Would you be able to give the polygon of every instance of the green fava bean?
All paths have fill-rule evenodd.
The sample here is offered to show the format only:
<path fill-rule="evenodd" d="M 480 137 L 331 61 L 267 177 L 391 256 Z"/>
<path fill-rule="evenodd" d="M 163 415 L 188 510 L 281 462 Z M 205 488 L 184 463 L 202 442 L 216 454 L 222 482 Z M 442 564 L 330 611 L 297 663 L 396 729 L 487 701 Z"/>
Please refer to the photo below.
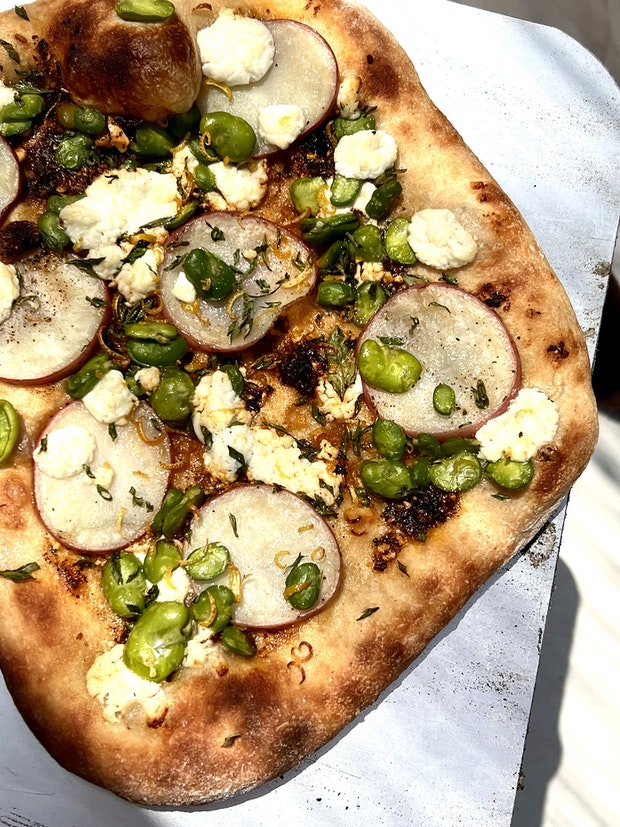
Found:
<path fill-rule="evenodd" d="M 387 217 L 402 192 L 402 185 L 395 179 L 391 179 L 380 186 L 374 191 L 365 209 L 367 215 L 374 220 L 382 220 Z"/>
<path fill-rule="evenodd" d="M 82 366 L 77 373 L 68 378 L 66 388 L 68 394 L 74 399 L 80 399 L 93 389 L 98 382 L 108 371 L 114 367 L 114 364 L 104 352 L 93 357 Z"/>
<path fill-rule="evenodd" d="M 41 238 L 47 247 L 53 251 L 60 252 L 70 244 L 70 238 L 60 223 L 60 219 L 57 213 L 46 210 L 39 218 L 37 223 Z"/>
<path fill-rule="evenodd" d="M 298 223 L 303 234 L 304 241 L 312 245 L 319 245 L 330 244 L 335 241 L 344 237 L 355 230 L 360 224 L 358 217 L 351 212 L 337 214 L 326 218 L 308 218 L 302 220 Z"/>
<path fill-rule="evenodd" d="M 524 487 L 530 483 L 534 475 L 534 466 L 531 460 L 517 461 L 504 457 L 499 460 L 487 464 L 485 471 L 486 475 L 495 483 L 502 488 L 509 490 L 517 490 Z"/>
<path fill-rule="evenodd" d="M 145 124 L 137 127 L 135 134 L 135 139 L 131 144 L 131 148 L 137 155 L 155 158 L 165 158 L 169 157 L 177 142 L 166 130 L 155 124 Z"/>
<path fill-rule="evenodd" d="M 415 254 L 408 241 L 409 219 L 402 217 L 398 217 L 391 222 L 386 229 L 385 238 L 385 246 L 388 257 L 394 261 L 402 264 L 409 265 L 414 264 L 417 260 Z"/>
<path fill-rule="evenodd" d="M 130 619 L 140 615 L 145 607 L 145 597 L 147 590 L 147 584 L 142 565 L 134 554 L 127 552 L 116 552 L 106 562 L 102 571 L 102 586 L 104 594 L 112 610 L 121 617 Z"/>
<path fill-rule="evenodd" d="M 191 611 L 196 622 L 201 623 L 209 621 L 209 626 L 216 634 L 222 631 L 230 622 L 232 618 L 234 601 L 234 595 L 231 589 L 223 585 L 212 585 L 202 592 L 191 605 Z"/>
<path fill-rule="evenodd" d="M 97 135 L 104 131 L 106 124 L 106 119 L 104 115 L 97 110 L 87 107 L 77 107 L 73 116 L 74 126 L 76 130 L 87 135 Z"/>
<path fill-rule="evenodd" d="M 184 658 L 186 645 L 191 629 L 192 618 L 189 610 L 183 603 L 172 601 L 163 601 L 150 604 L 139 618 L 130 632 L 124 647 L 123 660 L 126 666 L 142 678 L 157 682 L 163 681 L 179 668 Z"/>
<path fill-rule="evenodd" d="M 183 261 L 183 270 L 186 277 L 194 287 L 199 297 L 211 301 L 222 301 L 232 293 L 236 283 L 235 273 L 230 266 L 219 257 L 210 251 L 200 248 L 195 248 L 186 255 Z"/>
<path fill-rule="evenodd" d="M 335 138 L 339 141 L 343 136 L 353 134 L 356 132 L 366 130 L 374 130 L 376 127 L 376 122 L 374 116 L 370 115 L 363 115 L 355 119 L 348 119 L 339 117 L 334 120 L 332 126 L 332 131 Z"/>
<path fill-rule="evenodd" d="M 179 422 L 187 418 L 192 412 L 192 400 L 195 388 L 192 379 L 185 371 L 180 368 L 170 366 L 163 369 L 159 385 L 150 397 L 150 403 L 156 414 L 163 420 L 167 422 Z"/>
<path fill-rule="evenodd" d="M 363 379 L 376 388 L 392 393 L 404 393 L 412 388 L 420 377 L 422 368 L 418 359 L 411 353 L 401 348 L 368 339 L 363 343 L 358 355 L 358 367 Z"/>
<path fill-rule="evenodd" d="M 347 178 L 339 175 L 335 175 L 330 188 L 330 199 L 333 205 L 337 207 L 344 207 L 353 204 L 362 189 L 363 180 Z"/>
<path fill-rule="evenodd" d="M 165 540 L 159 540 L 150 548 L 145 557 L 143 568 L 146 578 L 152 583 L 156 584 L 169 572 L 173 571 L 180 565 L 182 557 L 181 553 L 175 544 Z"/>
<path fill-rule="evenodd" d="M 319 567 L 313 562 L 305 562 L 294 565 L 286 577 L 285 584 L 284 596 L 293 608 L 302 611 L 309 609 L 317 603 L 320 594 L 321 580 L 321 573 Z"/>
<path fill-rule="evenodd" d="M 199 507 L 204 502 L 205 494 L 199 484 L 191 487 L 184 493 L 173 487 L 167 492 L 161 507 L 153 519 L 152 528 L 155 535 L 161 534 L 170 541 L 182 528 L 193 507 Z"/>
<path fill-rule="evenodd" d="M 28 121 L 32 121 L 36 116 L 40 114 L 44 106 L 44 100 L 42 96 L 33 94 L 23 94 L 14 101 L 5 105 L 2 109 L 0 115 L 2 121 L 16 123 Z"/>
<path fill-rule="evenodd" d="M 456 405 L 456 396 L 454 390 L 448 385 L 441 383 L 435 387 L 433 394 L 433 406 L 436 412 L 443 416 L 449 416 L 454 412 Z"/>
<path fill-rule="evenodd" d="M 383 287 L 377 282 L 364 282 L 358 287 L 353 310 L 353 322 L 360 327 L 364 327 L 381 306 L 387 301 L 388 295 Z"/>
<path fill-rule="evenodd" d="M 55 157 L 58 164 L 64 168 L 73 171 L 77 171 L 89 163 L 94 157 L 94 144 L 90 136 L 79 133 L 63 139 L 59 144 L 55 153 Z"/>
<path fill-rule="evenodd" d="M 193 173 L 196 183 L 203 192 L 213 192 L 216 188 L 216 179 L 208 164 L 203 163 L 199 163 L 195 168 Z"/>
<path fill-rule="evenodd" d="M 115 7 L 116 14 L 124 20 L 133 22 L 150 23 L 159 23 L 164 22 L 174 14 L 175 10 L 173 3 L 168 0 L 119 0 Z"/>
<path fill-rule="evenodd" d="M 214 578 L 223 573 L 227 568 L 230 558 L 228 549 L 220 543 L 213 542 L 201 547 L 193 550 L 187 558 L 185 565 L 185 569 L 187 573 L 192 579 L 200 581 L 206 581 Z"/>
<path fill-rule="evenodd" d="M 482 476 L 482 467 L 476 455 L 467 451 L 462 451 L 435 462 L 429 467 L 429 479 L 437 487 L 448 492 L 461 492 L 469 490 L 478 484 Z"/>
<path fill-rule="evenodd" d="M 341 308 L 354 302 L 355 298 L 355 291 L 350 285 L 345 282 L 331 279 L 323 281 L 319 284 L 317 291 L 317 302 L 321 307 Z"/>
<path fill-rule="evenodd" d="M 430 481 L 429 470 L 433 461 L 430 456 L 418 456 L 410 467 L 410 475 L 412 483 L 414 489 L 423 489 L 427 487 Z"/>
<path fill-rule="evenodd" d="M 249 657 L 253 656 L 256 652 L 256 647 L 253 640 L 248 633 L 241 629 L 232 625 L 228 625 L 221 631 L 220 642 L 225 648 L 234 653 Z"/>
<path fill-rule="evenodd" d="M 381 231 L 376 225 L 371 224 L 367 224 L 357 228 L 352 234 L 355 258 L 365 262 L 378 262 L 382 260 L 385 254 Z"/>
<path fill-rule="evenodd" d="M 183 113 L 178 113 L 171 116 L 168 123 L 168 131 L 174 135 L 179 140 L 198 129 L 201 117 L 200 109 L 194 104 L 189 110 Z"/>
<path fill-rule="evenodd" d="M 396 423 L 390 420 L 383 420 L 379 419 L 373 424 L 372 433 L 373 442 L 377 450 L 386 458 L 400 460 L 405 452 L 406 442 L 407 438 L 402 428 Z"/>
<path fill-rule="evenodd" d="M 17 412 L 12 404 L 7 400 L 0 400 L 0 465 L 9 459 L 15 448 L 19 437 L 20 429 L 20 424 Z"/>
<path fill-rule="evenodd" d="M 5 137 L 10 137 L 23 134 L 29 130 L 32 126 L 32 121 L 2 121 L 0 116 L 0 134 Z"/>
<path fill-rule="evenodd" d="M 317 261 L 317 265 L 318 269 L 321 274 L 340 274 L 344 272 L 349 259 L 349 242 L 345 239 L 336 239 L 321 255 Z"/>
<path fill-rule="evenodd" d="M 251 158 L 256 142 L 256 135 L 250 124 L 242 118 L 226 112 L 212 112 L 204 115 L 200 122 L 200 132 L 206 136 L 205 143 L 213 149 L 221 160 L 226 159 L 234 163 L 241 163 Z"/>
<path fill-rule="evenodd" d="M 367 460 L 360 465 L 360 477 L 366 490 L 387 499 L 402 499 L 410 493 L 413 487 L 409 467 L 400 461 L 387 459 Z"/>
<path fill-rule="evenodd" d="M 319 210 L 318 195 L 324 188 L 326 184 L 323 178 L 318 177 L 303 177 L 294 181 L 289 188 L 290 195 L 296 210 L 300 214 L 308 212 L 312 215 L 316 215 Z"/>
<path fill-rule="evenodd" d="M 163 344 L 153 340 L 129 339 L 127 343 L 127 351 L 132 360 L 137 364 L 143 366 L 154 366 L 161 367 L 175 365 L 188 351 L 187 342 L 180 335 Z"/>

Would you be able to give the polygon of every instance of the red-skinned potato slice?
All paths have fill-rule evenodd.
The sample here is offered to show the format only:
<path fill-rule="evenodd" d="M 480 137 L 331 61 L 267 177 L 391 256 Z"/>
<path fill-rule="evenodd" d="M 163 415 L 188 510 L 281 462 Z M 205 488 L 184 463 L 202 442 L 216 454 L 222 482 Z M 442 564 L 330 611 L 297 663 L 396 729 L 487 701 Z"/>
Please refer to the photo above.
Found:
<path fill-rule="evenodd" d="M 266 484 L 237 486 L 207 502 L 194 519 L 186 546 L 187 553 L 210 542 L 220 543 L 228 548 L 232 563 L 238 571 L 242 599 L 234 608 L 233 623 L 256 628 L 280 628 L 321 611 L 335 593 L 340 579 L 340 553 L 335 537 L 326 522 L 310 505 L 293 493 Z M 321 571 L 322 581 L 319 599 L 313 607 L 304 611 L 295 610 L 284 597 L 285 581 L 289 568 L 301 553 L 303 562 L 315 562 Z M 235 588 L 229 572 L 220 576 L 217 582 Z M 195 583 L 198 589 L 206 588 L 211 583 Z"/>
<path fill-rule="evenodd" d="M 308 293 L 314 286 L 316 273 L 311 254 L 305 244 L 288 231 L 259 216 L 229 212 L 213 212 L 186 223 L 180 231 L 170 236 L 161 272 L 161 295 L 167 315 L 194 348 L 209 351 L 239 350 L 250 346 L 266 334 L 285 307 Z M 198 300 L 190 304 L 179 301 L 174 294 L 174 287 L 183 267 L 179 257 L 199 247 L 210 251 L 229 264 L 245 273 L 237 290 L 227 299 L 217 302 Z M 231 325 L 240 329 L 231 337 Z"/>
<path fill-rule="evenodd" d="M 365 399 L 381 418 L 395 421 L 409 434 L 429 433 L 441 440 L 456 435 L 471 438 L 483 423 L 502 412 L 518 390 L 521 380 L 520 360 L 512 339 L 498 314 L 474 296 L 447 284 L 434 283 L 419 287 L 412 287 L 399 291 L 375 314 L 359 338 L 358 350 L 367 339 L 394 343 L 415 355 L 422 364 L 422 372 L 419 380 L 410 390 L 402 394 L 385 392 L 364 382 Z M 456 393 L 456 410 L 448 416 L 437 413 L 433 405 L 433 391 L 438 384 L 448 384 Z M 474 392 L 479 382 L 483 383 L 488 399 L 488 405 L 478 408 Z"/>
<path fill-rule="evenodd" d="M 254 156 L 259 157 L 278 151 L 278 147 L 266 142 L 259 134 L 258 123 L 258 112 L 261 107 L 277 104 L 297 104 L 302 108 L 305 118 L 305 126 L 298 137 L 302 137 L 322 122 L 334 106 L 338 87 L 338 67 L 332 49 L 319 33 L 300 22 L 287 19 L 265 21 L 273 36 L 275 45 L 275 57 L 272 67 L 261 80 L 250 84 L 231 88 L 232 101 L 224 90 L 209 85 L 197 102 L 202 112 L 225 111 L 243 118 L 252 126 L 257 136 L 257 142 Z"/>
<path fill-rule="evenodd" d="M 19 268 L 21 282 L 20 294 L 8 319 L 0 325 L 0 379 L 19 384 L 38 384 L 56 381 L 72 373 L 89 357 L 97 343 L 97 335 L 108 315 L 107 288 L 104 282 L 86 275 L 72 265 L 50 257 L 43 262 L 21 262 Z"/>
<path fill-rule="evenodd" d="M 162 424 L 147 403 L 140 403 L 124 424 L 116 424 L 114 439 L 108 426 L 94 419 L 81 401 L 76 401 L 61 410 L 49 422 L 35 451 L 35 499 L 40 516 L 50 533 L 66 546 L 87 553 L 107 553 L 128 545 L 143 534 L 162 501 L 168 486 L 171 455 L 169 441 Z M 91 474 L 84 469 L 65 479 L 50 476 L 42 470 L 36 460 L 37 452 L 47 436 L 48 451 L 52 449 L 51 435 L 53 431 L 74 426 L 85 430 L 92 436 L 95 446 L 92 458 L 86 464 Z M 112 469 L 111 480 L 105 478 L 107 465 Z"/>
<path fill-rule="evenodd" d="M 20 173 L 17 160 L 9 144 L 0 136 L 0 220 L 15 200 L 18 194 L 20 185 Z"/>

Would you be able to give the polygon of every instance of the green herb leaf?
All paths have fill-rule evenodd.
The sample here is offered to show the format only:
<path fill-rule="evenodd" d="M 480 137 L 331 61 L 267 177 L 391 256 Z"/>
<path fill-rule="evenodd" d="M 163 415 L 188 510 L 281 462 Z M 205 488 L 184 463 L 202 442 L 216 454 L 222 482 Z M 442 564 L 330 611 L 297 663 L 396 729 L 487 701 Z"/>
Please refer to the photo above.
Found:
<path fill-rule="evenodd" d="M 40 570 L 40 566 L 35 562 L 31 562 L 13 570 L 0 570 L 0 577 L 16 582 L 23 582 L 29 580 L 34 580 L 37 579 L 31 576 L 33 572 Z"/>
<path fill-rule="evenodd" d="M 365 610 L 364 611 L 357 619 L 358 621 L 361 620 L 365 619 L 369 617 L 379 610 L 379 609 L 378 605 L 377 607 L 370 607 Z"/>

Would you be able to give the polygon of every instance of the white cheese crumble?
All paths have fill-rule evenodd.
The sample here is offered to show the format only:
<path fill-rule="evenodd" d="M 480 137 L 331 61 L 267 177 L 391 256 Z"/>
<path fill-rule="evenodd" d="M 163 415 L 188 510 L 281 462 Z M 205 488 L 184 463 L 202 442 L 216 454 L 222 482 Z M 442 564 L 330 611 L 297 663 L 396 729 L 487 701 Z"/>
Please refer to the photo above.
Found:
<path fill-rule="evenodd" d="M 134 378 L 144 390 L 150 393 L 154 392 L 159 386 L 161 379 L 161 373 L 158 367 L 154 366 L 142 368 L 135 372 Z"/>
<path fill-rule="evenodd" d="M 193 303 L 197 297 L 197 293 L 195 287 L 187 278 L 184 272 L 182 270 L 178 276 L 173 287 L 173 296 L 181 302 L 189 304 Z"/>
<path fill-rule="evenodd" d="M 301 107 L 295 104 L 275 104 L 258 108 L 258 133 L 268 143 L 281 149 L 285 149 L 292 144 L 301 133 L 306 124 L 306 118 Z"/>
<path fill-rule="evenodd" d="M 247 425 L 243 424 L 228 427 L 212 435 L 210 448 L 204 452 L 203 461 L 205 468 L 211 475 L 215 479 L 225 483 L 230 483 L 234 482 L 241 467 L 241 462 L 231 455 L 231 449 L 243 458 L 246 463 L 251 456 L 253 445 L 253 430 Z"/>
<path fill-rule="evenodd" d="M 189 576 L 181 566 L 165 574 L 157 583 L 158 594 L 155 602 L 161 602 L 170 601 L 183 603 L 189 592 L 191 583 Z"/>
<path fill-rule="evenodd" d="M 230 209 L 244 211 L 257 207 L 261 202 L 267 192 L 268 180 L 267 162 L 263 160 L 256 164 L 254 168 L 246 167 L 240 167 L 222 162 L 211 164 L 209 168 L 214 176 L 217 189 Z"/>
<path fill-rule="evenodd" d="M 397 156 L 397 146 L 393 137 L 382 130 L 361 130 L 350 135 L 343 136 L 339 141 L 334 150 L 334 160 L 336 173 L 346 178 L 361 179 L 376 179 L 395 164 Z"/>
<path fill-rule="evenodd" d="M 252 455 L 248 458 L 247 475 L 250 481 L 279 485 L 294 493 L 303 493 L 312 498 L 321 498 L 328 506 L 334 503 L 339 493 L 341 478 L 335 472 L 336 462 L 331 456 L 327 459 L 317 458 L 314 462 L 300 456 L 300 450 L 293 438 L 287 434 L 280 435 L 268 428 L 254 428 L 253 433 Z"/>
<path fill-rule="evenodd" d="M 198 160 L 188 145 L 184 144 L 173 151 L 172 160 L 170 167 L 170 172 L 180 179 L 184 176 L 186 172 L 193 173 L 199 164 Z"/>
<path fill-rule="evenodd" d="M 137 304 L 156 290 L 159 280 L 158 270 L 164 259 L 164 252 L 163 247 L 156 245 L 146 250 L 144 254 L 132 263 L 128 262 L 124 264 L 114 280 L 116 286 L 128 305 L 132 306 Z"/>
<path fill-rule="evenodd" d="M 123 661 L 124 644 L 117 644 L 109 650 L 98 656 L 87 673 L 86 684 L 88 693 L 102 704 L 104 719 L 111 723 L 120 722 L 126 714 L 138 707 L 142 708 L 148 720 L 156 720 L 162 717 L 166 710 L 167 704 L 163 687 L 157 682 L 147 680 L 139 676 L 127 667 Z"/>
<path fill-rule="evenodd" d="M 95 455 L 96 445 L 95 439 L 87 429 L 79 425 L 71 424 L 50 431 L 33 453 L 33 457 L 39 469 L 46 475 L 55 479 L 67 479 L 84 471 L 83 466 L 91 463 Z"/>
<path fill-rule="evenodd" d="M 358 74 L 351 72 L 346 72 L 343 76 L 337 94 L 337 108 L 340 116 L 345 119 L 352 120 L 356 119 L 361 115 L 360 106 L 360 92 L 362 81 Z"/>
<path fill-rule="evenodd" d="M 138 400 L 130 391 L 121 372 L 117 370 L 112 369 L 103 376 L 91 391 L 86 394 L 82 400 L 87 409 L 96 420 L 104 424 L 122 423 L 132 410 Z"/>
<path fill-rule="evenodd" d="M 15 101 L 16 94 L 14 89 L 8 86 L 6 86 L 4 82 L 0 80 L 0 109 L 9 104 Z"/>
<path fill-rule="evenodd" d="M 60 212 L 60 220 L 77 251 L 87 251 L 89 258 L 104 260 L 99 264 L 94 265 L 95 272 L 102 278 L 110 278 L 116 273 L 134 244 L 126 241 L 116 244 L 121 238 L 134 233 L 146 225 L 175 216 L 180 205 L 176 175 L 139 168 L 135 170 L 121 169 L 101 175 L 86 188 L 85 197 L 64 207 Z"/>
<path fill-rule="evenodd" d="M 230 86 L 247 84 L 260 80 L 272 66 L 275 54 L 275 46 L 272 34 L 264 23 L 256 19 L 238 15 L 229 10 L 223 10 L 211 26 L 198 31 L 197 38 L 203 74 L 207 77 Z"/>
<path fill-rule="evenodd" d="M 104 464 L 95 469 L 90 469 L 90 473 L 87 480 L 93 485 L 108 490 L 112 484 L 115 474 L 114 470 L 109 463 L 105 462 Z"/>
<path fill-rule="evenodd" d="M 12 265 L 0 262 L 0 324 L 7 320 L 10 315 L 14 301 L 18 298 L 20 290 L 20 286 L 15 267 Z"/>
<path fill-rule="evenodd" d="M 203 626 L 199 626 L 197 632 L 188 640 L 182 667 L 195 667 L 203 665 L 212 653 L 219 650 L 213 640 L 213 632 L 210 628 Z"/>
<path fill-rule="evenodd" d="M 355 275 L 356 281 L 360 284 L 366 282 L 381 282 L 386 274 L 381 262 L 362 262 L 357 265 Z"/>
<path fill-rule="evenodd" d="M 234 390 L 229 376 L 223 371 L 217 370 L 202 377 L 195 389 L 193 400 L 194 413 L 192 419 L 194 430 L 198 438 L 204 441 L 203 429 L 212 434 L 216 434 L 236 423 L 247 424 L 250 420 L 251 414 L 246 408 L 243 400 Z"/>
<path fill-rule="evenodd" d="M 428 208 L 415 213 L 410 222 L 408 232 L 408 240 L 418 260 L 431 267 L 443 270 L 460 267 L 473 261 L 477 252 L 477 244 L 473 237 L 458 221 L 454 213 L 448 209 L 434 209 Z"/>
<path fill-rule="evenodd" d="M 505 456 L 516 461 L 524 461 L 533 457 L 541 447 L 554 439 L 559 423 L 559 415 L 556 405 L 541 390 L 533 388 L 522 388 L 504 413 L 488 421 L 476 432 L 476 438 L 480 443 L 480 456 L 484 459 L 494 462 Z"/>
<path fill-rule="evenodd" d="M 354 383 L 347 387 L 342 398 L 328 379 L 323 378 L 318 381 L 316 390 L 319 411 L 325 415 L 328 421 L 344 421 L 354 419 L 358 400 L 363 391 L 361 378 L 358 374 Z"/>

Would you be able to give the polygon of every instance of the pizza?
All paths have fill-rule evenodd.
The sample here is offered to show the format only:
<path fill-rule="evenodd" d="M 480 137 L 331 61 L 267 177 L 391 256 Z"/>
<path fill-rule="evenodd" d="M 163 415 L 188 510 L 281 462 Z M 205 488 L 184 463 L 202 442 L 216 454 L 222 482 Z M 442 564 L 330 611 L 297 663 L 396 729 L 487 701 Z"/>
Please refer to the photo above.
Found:
<path fill-rule="evenodd" d="M 535 536 L 583 470 L 596 442 L 597 424 L 586 345 L 567 296 L 517 209 L 427 95 L 408 56 L 364 7 L 342 0 L 225 3 L 182 0 L 41 0 L 0 15 L 0 212 L 0 666 L 16 705 L 43 746 L 68 770 L 131 801 L 153 805 L 185 805 L 221 800 L 252 789 L 293 767 L 333 738 L 388 687 L 490 576 Z"/>

